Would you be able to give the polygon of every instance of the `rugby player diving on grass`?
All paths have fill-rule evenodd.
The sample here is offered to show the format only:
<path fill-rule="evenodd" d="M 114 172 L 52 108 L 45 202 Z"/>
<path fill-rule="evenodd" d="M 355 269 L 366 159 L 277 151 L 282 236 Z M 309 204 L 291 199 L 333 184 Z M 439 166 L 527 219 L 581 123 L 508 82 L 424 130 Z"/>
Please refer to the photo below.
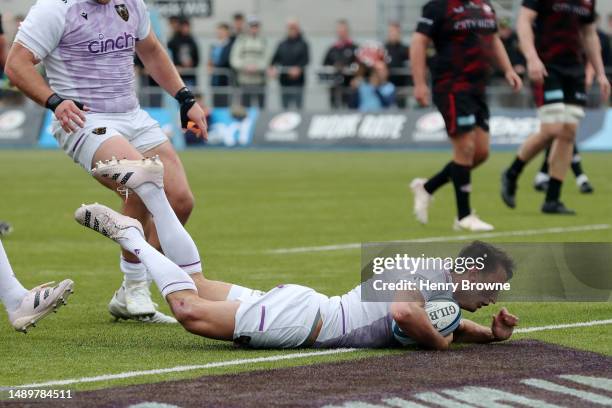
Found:
<path fill-rule="evenodd" d="M 175 98 L 180 106 L 182 128 L 197 127 L 206 138 L 206 121 L 204 112 L 182 80 L 167 53 L 152 30 L 144 0 L 38 0 L 21 25 L 8 56 L 6 72 L 12 83 L 31 99 L 54 112 L 52 133 L 68 156 L 89 172 L 95 163 L 116 157 L 134 159 L 158 155 L 165 163 L 166 192 L 151 187 L 123 203 L 122 212 L 141 221 L 149 244 L 159 249 L 161 241 L 166 255 L 186 272 L 199 285 L 203 278 L 201 260 L 197 248 L 183 227 L 190 215 L 194 205 L 194 200 L 181 162 L 160 125 L 139 106 L 135 85 L 134 58 L 136 53 L 149 73 L 161 87 Z M 122 252 L 120 268 L 124 275 L 124 281 L 109 303 L 109 311 L 114 317 L 149 322 L 176 323 L 175 319 L 159 313 L 151 299 L 146 267 L 130 252 Z M 121 193 L 130 174 L 118 179 L 97 179 L 105 186 Z M 40 61 L 45 65 L 49 85 L 34 67 Z"/>
<path fill-rule="evenodd" d="M 511 335 L 519 320 L 504 308 L 493 319 L 489 328 L 464 319 L 460 321 L 455 331 L 444 336 L 433 326 L 425 310 L 426 303 L 439 298 L 453 299 L 463 310 L 474 311 L 496 301 L 498 291 L 429 290 L 425 289 L 399 292 L 395 301 L 363 302 L 360 285 L 342 296 L 327 297 L 310 288 L 298 285 L 281 285 L 264 292 L 222 282 L 207 280 L 197 287 L 191 277 L 177 265 L 145 241 L 143 228 L 138 221 L 118 213 L 100 204 L 83 205 L 76 211 L 75 218 L 80 224 L 114 240 L 125 250 L 137 256 L 147 268 L 177 320 L 191 333 L 209 338 L 229 341 L 255 348 L 285 348 L 308 347 L 326 348 L 347 347 L 377 348 L 398 346 L 401 342 L 396 338 L 395 327 L 399 327 L 401 333 L 422 346 L 439 350 L 447 350 L 452 342 L 476 342 L 483 343 L 507 340 Z M 510 258 L 497 248 L 481 242 L 474 242 L 462 250 L 459 256 L 486 257 L 486 267 L 480 270 L 473 269 L 461 274 L 446 270 L 432 270 L 422 274 L 425 280 L 443 283 L 469 281 L 473 283 L 504 283 L 513 276 L 513 264 Z M 144 188 L 162 188 L 163 165 L 157 158 L 137 162 L 121 161 L 99 166 L 94 172 L 103 177 L 118 173 L 134 172 L 127 185 L 137 193 Z"/>

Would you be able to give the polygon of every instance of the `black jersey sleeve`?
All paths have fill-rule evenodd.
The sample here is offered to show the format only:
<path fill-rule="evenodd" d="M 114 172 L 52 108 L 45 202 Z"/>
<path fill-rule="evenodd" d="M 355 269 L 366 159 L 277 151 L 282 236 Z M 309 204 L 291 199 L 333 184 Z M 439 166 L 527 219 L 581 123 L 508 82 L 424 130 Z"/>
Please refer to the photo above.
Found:
<path fill-rule="evenodd" d="M 0 35 L 3 35 L 4 33 L 2 23 L 2 16 L 0 13 Z"/>
<path fill-rule="evenodd" d="M 445 12 L 443 1 L 437 0 L 432 0 L 424 5 L 422 12 L 422 16 L 419 18 L 416 30 L 418 32 L 432 38 L 440 25 L 444 18 Z"/>

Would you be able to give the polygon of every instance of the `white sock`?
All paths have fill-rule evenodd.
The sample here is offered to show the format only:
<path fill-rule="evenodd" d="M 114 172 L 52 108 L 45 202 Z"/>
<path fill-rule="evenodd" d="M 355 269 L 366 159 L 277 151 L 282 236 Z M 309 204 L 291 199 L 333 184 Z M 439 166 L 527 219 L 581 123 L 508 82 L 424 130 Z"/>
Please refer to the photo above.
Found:
<path fill-rule="evenodd" d="M 1 240 L 0 243 L 0 300 L 8 311 L 16 310 L 20 305 L 22 300 L 28 292 L 17 279 L 12 269 L 4 249 Z"/>
<path fill-rule="evenodd" d="M 145 281 L 148 279 L 147 272 L 147 268 L 140 262 L 129 262 L 125 260 L 123 256 L 120 256 L 120 268 L 124 275 L 125 281 Z"/>
<path fill-rule="evenodd" d="M 136 228 L 128 228 L 125 233 L 125 238 L 118 240 L 122 248 L 132 253 L 139 258 L 151 275 L 161 293 L 164 298 L 171 293 L 183 290 L 192 290 L 197 292 L 196 285 L 188 274 L 166 257 L 150 245 L 142 236 Z"/>
<path fill-rule="evenodd" d="M 202 271 L 202 266 L 198 250 L 192 238 L 178 219 L 165 194 L 164 190 L 151 183 L 146 183 L 135 189 L 135 191 L 142 200 L 153 217 L 162 249 L 167 257 L 189 274 L 197 273 Z"/>
<path fill-rule="evenodd" d="M 584 183 L 589 181 L 589 180 L 586 174 L 582 174 L 576 178 L 576 183 L 579 187 Z"/>

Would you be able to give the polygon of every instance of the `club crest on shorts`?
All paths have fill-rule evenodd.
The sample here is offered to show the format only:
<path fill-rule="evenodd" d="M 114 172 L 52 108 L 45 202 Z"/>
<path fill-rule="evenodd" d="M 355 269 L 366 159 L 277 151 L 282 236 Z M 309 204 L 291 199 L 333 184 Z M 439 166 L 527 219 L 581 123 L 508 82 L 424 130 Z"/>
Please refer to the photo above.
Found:
<path fill-rule="evenodd" d="M 106 127 L 100 127 L 92 130 L 92 133 L 96 135 L 102 135 L 106 134 Z"/>
<path fill-rule="evenodd" d="M 127 22 L 129 19 L 129 12 L 127 6 L 124 4 L 118 4 L 120 5 L 115 5 L 115 8 L 118 14 L 123 20 Z"/>

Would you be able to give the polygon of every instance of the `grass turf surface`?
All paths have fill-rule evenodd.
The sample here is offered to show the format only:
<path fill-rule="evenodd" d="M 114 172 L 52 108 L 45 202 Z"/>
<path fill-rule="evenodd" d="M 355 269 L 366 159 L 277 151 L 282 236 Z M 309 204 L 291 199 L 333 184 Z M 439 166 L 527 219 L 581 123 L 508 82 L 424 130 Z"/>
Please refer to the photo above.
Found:
<path fill-rule="evenodd" d="M 289 254 L 269 254 L 272 249 L 453 235 L 454 196 L 450 185 L 439 191 L 433 204 L 430 223 L 426 228 L 413 221 L 407 184 L 413 177 L 432 175 L 448 160 L 448 153 L 402 152 L 191 151 L 181 154 L 196 198 L 196 209 L 188 225 L 205 261 L 206 276 L 261 289 L 288 282 L 309 285 L 326 294 L 339 294 L 353 287 L 359 280 L 360 250 Z M 0 315 L 0 385 L 10 385 L 273 355 L 294 352 L 237 350 L 230 344 L 197 338 L 178 327 L 111 322 L 105 306 L 122 279 L 118 266 L 119 252 L 117 246 L 74 223 L 72 213 L 81 203 L 98 201 L 118 208 L 119 200 L 92 180 L 60 152 L 22 151 L 0 151 L 2 198 L 0 202 L 0 218 L 12 221 L 16 231 L 3 241 L 17 275 L 27 287 L 68 277 L 76 281 L 76 292 L 68 305 L 25 336 L 10 330 L 5 314 Z M 609 178 L 609 164 L 612 154 L 583 154 L 585 167 L 597 191 L 593 196 L 579 196 L 571 175 L 564 189 L 564 201 L 580 214 L 576 217 L 542 216 L 538 210 L 543 197 L 529 187 L 536 167 L 531 166 L 523 177 L 516 211 L 506 209 L 498 197 L 498 174 L 513 156 L 508 153 L 494 153 L 490 161 L 473 175 L 473 208 L 502 231 L 610 223 L 612 188 Z M 521 317 L 522 327 L 612 318 L 612 303 L 525 304 L 506 305 Z M 612 355 L 612 325 L 517 335 Z M 363 351 L 345 354 L 213 369 L 204 373 L 224 373 L 378 355 L 390 351 Z M 499 238 L 502 242 L 612 241 L 612 229 L 595 231 Z M 86 384 L 70 388 L 83 389 L 202 375 L 202 370 L 169 375 L 141 377 L 118 381 Z M 500 303 L 470 317 L 484 323 L 501 307 Z"/>

